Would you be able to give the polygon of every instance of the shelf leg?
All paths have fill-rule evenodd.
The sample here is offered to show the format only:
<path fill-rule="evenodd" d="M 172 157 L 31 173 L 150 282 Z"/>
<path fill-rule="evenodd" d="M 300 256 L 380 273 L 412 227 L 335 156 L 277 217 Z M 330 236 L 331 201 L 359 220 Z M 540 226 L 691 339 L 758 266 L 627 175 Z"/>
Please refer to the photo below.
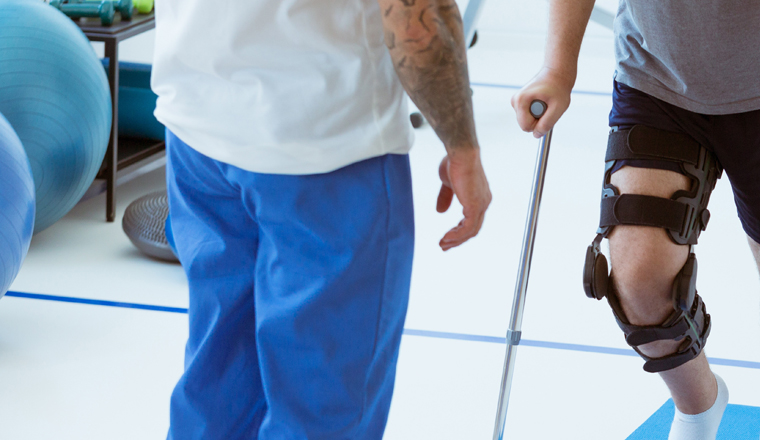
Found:
<path fill-rule="evenodd" d="M 115 39 L 110 39 L 105 42 L 105 55 L 109 60 L 109 71 L 108 78 L 110 87 L 112 104 L 112 125 L 111 136 L 105 158 L 106 164 L 106 178 L 107 184 L 106 199 L 106 222 L 114 222 L 116 215 L 116 179 L 118 163 L 118 89 L 119 79 L 118 56 L 118 41 Z"/>

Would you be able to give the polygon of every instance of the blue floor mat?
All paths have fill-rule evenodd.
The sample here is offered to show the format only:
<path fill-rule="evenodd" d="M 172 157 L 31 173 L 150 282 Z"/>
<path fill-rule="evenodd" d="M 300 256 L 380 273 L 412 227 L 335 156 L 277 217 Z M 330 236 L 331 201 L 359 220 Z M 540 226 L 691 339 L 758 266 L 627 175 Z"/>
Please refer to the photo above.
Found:
<path fill-rule="evenodd" d="M 756 407 L 729 404 L 724 414 L 717 436 L 717 440 L 758 440 L 760 436 L 760 408 Z M 671 398 L 626 440 L 667 440 L 671 423 L 674 415 L 674 404 Z"/>

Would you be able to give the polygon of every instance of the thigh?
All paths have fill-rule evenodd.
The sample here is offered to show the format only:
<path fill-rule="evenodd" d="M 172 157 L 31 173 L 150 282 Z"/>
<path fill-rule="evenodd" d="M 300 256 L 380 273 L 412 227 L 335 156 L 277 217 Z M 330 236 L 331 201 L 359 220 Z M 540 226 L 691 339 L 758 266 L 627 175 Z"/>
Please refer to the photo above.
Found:
<path fill-rule="evenodd" d="M 739 217 L 743 227 L 748 236 L 756 242 L 760 242 L 760 110 L 741 114 L 726 115 L 716 118 L 715 128 L 716 144 L 715 151 L 731 183 Z"/>
<path fill-rule="evenodd" d="M 641 125 L 671 132 L 687 134 L 701 144 L 711 150 L 712 129 L 712 117 L 695 113 L 678 107 L 621 83 L 614 82 L 613 89 L 613 105 L 609 117 L 609 126 L 628 127 L 636 125 Z"/>
<path fill-rule="evenodd" d="M 258 232 L 255 224 L 243 199 L 243 193 L 238 183 L 240 170 L 209 158 L 194 150 L 170 132 L 167 132 L 167 188 L 172 230 L 180 260 L 189 278 L 211 278 L 238 273 L 245 267 L 250 272 L 255 263 L 255 254 Z"/>
<path fill-rule="evenodd" d="M 328 174 L 305 176 L 281 176 L 263 175 L 258 178 L 252 204 L 261 229 L 261 241 L 256 273 L 257 336 L 263 379 L 270 409 L 260 431 L 261 440 L 292 438 L 327 439 L 376 439 L 382 437 L 392 392 L 396 362 L 407 307 L 414 240 L 414 226 L 408 156 L 389 155 L 364 161 Z"/>
<path fill-rule="evenodd" d="M 248 214 L 240 192 L 227 178 L 225 166 L 197 153 L 169 132 L 167 138 L 167 183 L 172 226 L 179 258 L 187 275 L 189 287 L 189 335 L 186 347 L 185 370 L 171 397 L 169 439 L 182 440 L 221 438 L 233 440 L 255 438 L 266 409 L 259 373 L 255 335 L 254 272 L 258 233 L 255 224 Z"/>

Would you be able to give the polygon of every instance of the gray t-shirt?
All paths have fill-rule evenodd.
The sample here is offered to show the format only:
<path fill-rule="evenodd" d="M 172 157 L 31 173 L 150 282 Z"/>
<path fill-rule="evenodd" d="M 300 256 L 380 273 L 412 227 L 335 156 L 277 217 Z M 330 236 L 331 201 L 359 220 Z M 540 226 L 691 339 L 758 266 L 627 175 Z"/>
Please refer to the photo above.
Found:
<path fill-rule="evenodd" d="M 718 115 L 745 112 L 760 109 L 760 1 L 754 0 L 621 0 L 614 26 L 617 67 L 616 80 L 672 104 L 697 113 Z"/>

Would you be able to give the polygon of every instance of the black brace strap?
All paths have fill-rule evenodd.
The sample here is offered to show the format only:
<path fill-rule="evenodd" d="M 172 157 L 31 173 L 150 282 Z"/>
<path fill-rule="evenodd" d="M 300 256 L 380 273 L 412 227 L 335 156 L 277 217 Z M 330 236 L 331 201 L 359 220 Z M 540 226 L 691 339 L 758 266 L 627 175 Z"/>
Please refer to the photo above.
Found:
<path fill-rule="evenodd" d="M 680 340 L 683 336 L 690 328 L 687 320 L 682 317 L 680 313 L 674 311 L 672 315 L 665 322 L 676 320 L 669 325 L 664 324 L 656 326 L 637 326 L 625 324 L 621 324 L 627 334 L 626 341 L 629 345 L 636 346 L 642 345 L 661 340 Z"/>
<path fill-rule="evenodd" d="M 701 352 L 711 329 L 711 319 L 701 298 L 696 294 L 692 309 L 688 312 L 675 310 L 661 326 L 638 326 L 627 324 L 615 313 L 620 327 L 626 334 L 626 341 L 645 361 L 644 370 L 651 373 L 666 371 L 676 368 L 697 357 Z M 683 341 L 675 353 L 659 358 L 652 358 L 639 351 L 638 346 L 659 340 L 668 340 Z"/>
<path fill-rule="evenodd" d="M 720 165 L 709 151 L 695 140 L 686 134 L 671 132 L 640 125 L 627 129 L 612 131 L 609 136 L 606 158 L 606 168 L 603 187 L 600 224 L 597 232 L 606 237 L 617 225 L 652 226 L 666 229 L 671 240 L 677 244 L 696 244 L 699 235 L 706 227 L 710 216 L 707 207 L 709 196 L 722 172 Z M 691 179 L 691 188 L 677 191 L 669 198 L 630 194 L 620 195 L 618 190 L 611 182 L 611 176 L 617 160 L 648 160 L 669 161 L 678 163 L 683 174 Z"/>
<path fill-rule="evenodd" d="M 601 202 L 601 211 L 600 226 L 632 225 L 662 227 L 678 233 L 682 232 L 686 223 L 689 205 L 678 201 L 652 196 L 632 194 L 624 194 L 603 198 Z"/>
<path fill-rule="evenodd" d="M 616 293 L 608 292 L 607 297 L 619 326 L 625 334 L 627 343 L 645 360 L 644 370 L 648 372 L 661 372 L 676 368 L 697 357 L 701 352 L 710 333 L 711 327 L 711 319 L 701 298 L 696 292 L 695 286 L 696 272 L 696 258 L 692 252 L 685 265 L 677 276 L 673 288 L 673 300 L 674 310 L 668 318 L 660 325 L 641 326 L 631 324 L 627 318 L 621 307 Z M 638 346 L 661 340 L 668 340 L 683 341 L 675 353 L 659 358 L 653 358 L 643 354 L 638 348 Z M 680 307 L 685 306 L 685 310 Z"/>
<path fill-rule="evenodd" d="M 690 163 L 694 165 L 698 165 L 700 153 L 700 144 L 686 134 L 667 132 L 641 125 L 637 125 L 628 130 L 621 130 L 610 133 L 605 161 L 617 160 L 650 159 L 656 159 Z"/>

